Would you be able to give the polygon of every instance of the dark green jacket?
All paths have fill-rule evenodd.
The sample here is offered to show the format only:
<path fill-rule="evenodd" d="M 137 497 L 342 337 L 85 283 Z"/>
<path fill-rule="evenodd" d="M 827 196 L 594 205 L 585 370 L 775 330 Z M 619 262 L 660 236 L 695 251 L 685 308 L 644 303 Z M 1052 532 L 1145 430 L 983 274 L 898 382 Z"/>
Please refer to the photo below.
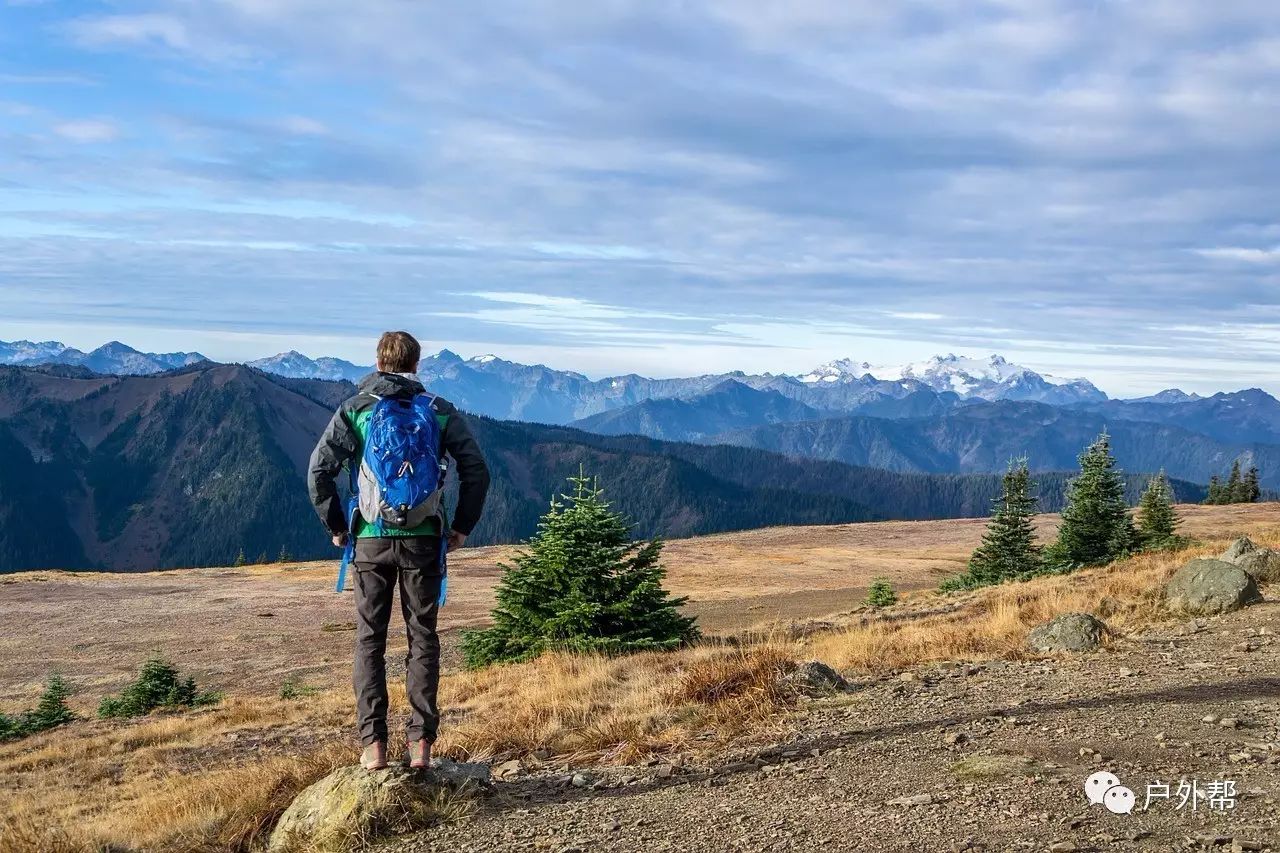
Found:
<path fill-rule="evenodd" d="M 333 536 L 349 532 L 344 503 L 339 494 L 336 479 L 342 468 L 360 465 L 368 421 L 378 397 L 411 397 L 425 390 L 419 382 L 404 375 L 378 372 L 367 376 L 358 383 L 358 393 L 343 403 L 334 415 L 311 455 L 308 476 L 310 498 L 326 528 Z M 433 406 L 441 426 L 443 450 L 456 463 L 460 484 L 458 504 L 450 529 L 469 535 L 480 518 L 490 481 L 487 465 L 465 419 L 452 404 L 436 396 Z M 385 530 L 385 536 L 440 536 L 439 522 L 433 519 L 412 530 Z M 355 537 L 373 536 L 372 527 L 357 517 Z"/>

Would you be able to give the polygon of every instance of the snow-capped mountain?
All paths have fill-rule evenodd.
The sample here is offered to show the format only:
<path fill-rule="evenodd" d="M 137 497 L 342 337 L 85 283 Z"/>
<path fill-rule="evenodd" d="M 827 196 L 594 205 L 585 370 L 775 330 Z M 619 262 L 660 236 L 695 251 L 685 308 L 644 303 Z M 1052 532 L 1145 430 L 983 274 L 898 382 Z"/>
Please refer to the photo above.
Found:
<path fill-rule="evenodd" d="M 1044 374 L 1010 362 L 998 354 L 982 359 L 949 354 L 934 357 L 926 361 L 898 366 L 878 365 L 843 358 L 821 366 L 798 378 L 809 385 L 835 385 L 851 382 L 864 382 L 870 377 L 883 382 L 898 382 L 905 388 L 924 386 L 940 393 L 951 392 L 964 399 L 1037 401 L 1058 405 L 1107 400 L 1106 395 L 1085 379 L 1064 379 Z"/>
<path fill-rule="evenodd" d="M 310 358 L 296 351 L 292 350 L 269 357 L 247 362 L 247 366 L 253 367 L 269 373 L 294 378 L 356 381 L 373 370 L 372 366 L 360 366 L 345 360 L 332 357 Z"/>
<path fill-rule="evenodd" d="M 37 342 L 24 341 L 0 342 L 0 364 L 15 365 L 62 364 L 84 367 L 97 373 L 121 375 L 144 375 L 158 373 L 209 360 L 198 352 L 144 353 L 117 341 L 112 341 L 87 353 L 55 341 Z"/>
<path fill-rule="evenodd" d="M 0 363 L 9 365 L 24 364 L 56 363 L 58 357 L 69 351 L 68 347 L 60 342 L 54 341 L 34 342 L 26 340 L 10 342 L 0 341 Z M 84 355 L 75 349 L 80 356 Z"/>

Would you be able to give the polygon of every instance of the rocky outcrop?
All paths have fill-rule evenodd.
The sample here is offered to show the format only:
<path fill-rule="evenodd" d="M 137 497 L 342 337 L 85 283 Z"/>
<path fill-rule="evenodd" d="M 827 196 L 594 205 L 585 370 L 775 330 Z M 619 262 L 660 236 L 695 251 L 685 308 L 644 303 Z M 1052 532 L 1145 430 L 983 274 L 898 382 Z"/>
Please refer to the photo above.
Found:
<path fill-rule="evenodd" d="M 798 696 L 810 698 L 822 698 L 852 691 L 852 687 L 842 676 L 831 667 L 819 661 L 809 661 L 799 665 L 792 671 L 779 679 L 780 686 L 786 691 Z"/>
<path fill-rule="evenodd" d="M 303 791 L 282 815 L 268 842 L 267 853 L 300 853 L 313 850 L 338 851 L 353 849 L 373 838 L 398 834 L 425 827 L 463 811 L 470 796 L 487 788 L 489 783 L 489 768 L 485 765 L 456 763 L 446 759 L 437 759 L 430 770 L 419 771 L 398 765 L 371 772 L 356 765 L 340 768 Z"/>
<path fill-rule="evenodd" d="M 1268 548 L 1260 548 L 1247 537 L 1240 537 L 1218 559 L 1238 566 L 1249 574 L 1259 583 L 1273 583 L 1280 582 L 1280 553 Z"/>
<path fill-rule="evenodd" d="M 1171 610 L 1192 615 L 1213 615 L 1237 610 L 1262 599 L 1256 581 L 1248 572 L 1234 563 L 1212 559 L 1196 559 L 1189 562 L 1176 572 L 1166 585 L 1165 591 L 1166 603 Z"/>
<path fill-rule="evenodd" d="M 1027 645 L 1031 650 L 1042 653 L 1059 652 L 1082 652 L 1094 650 L 1099 646 L 1106 631 L 1105 624 L 1090 614 L 1084 613 L 1066 613 L 1034 628 L 1028 635 Z"/>

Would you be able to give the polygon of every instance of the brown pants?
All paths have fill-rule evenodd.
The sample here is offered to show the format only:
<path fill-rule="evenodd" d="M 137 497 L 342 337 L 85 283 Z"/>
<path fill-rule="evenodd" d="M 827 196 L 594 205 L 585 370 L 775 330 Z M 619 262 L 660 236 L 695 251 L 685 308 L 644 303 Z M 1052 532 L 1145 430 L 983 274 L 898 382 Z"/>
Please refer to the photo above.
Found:
<path fill-rule="evenodd" d="M 356 543 L 354 567 L 357 625 L 353 677 L 359 734 L 363 745 L 388 739 L 387 715 L 388 709 L 385 662 L 386 641 L 395 587 L 399 584 L 401 609 L 407 631 L 406 688 L 411 711 L 407 729 L 407 741 L 436 740 L 439 723 L 437 696 L 439 677 L 440 644 L 436 629 L 442 577 L 439 560 L 440 538 L 432 536 L 363 538 Z"/>

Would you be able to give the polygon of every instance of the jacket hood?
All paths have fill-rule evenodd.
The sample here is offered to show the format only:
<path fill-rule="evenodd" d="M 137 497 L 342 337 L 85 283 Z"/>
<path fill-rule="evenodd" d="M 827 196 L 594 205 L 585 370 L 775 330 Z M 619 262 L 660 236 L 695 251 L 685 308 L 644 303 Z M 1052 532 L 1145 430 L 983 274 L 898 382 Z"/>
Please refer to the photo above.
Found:
<path fill-rule="evenodd" d="M 371 394 L 381 397 L 406 396 L 412 396 L 424 393 L 425 389 L 421 382 L 401 374 L 378 372 L 374 372 L 361 379 L 357 386 L 359 392 Z"/>

